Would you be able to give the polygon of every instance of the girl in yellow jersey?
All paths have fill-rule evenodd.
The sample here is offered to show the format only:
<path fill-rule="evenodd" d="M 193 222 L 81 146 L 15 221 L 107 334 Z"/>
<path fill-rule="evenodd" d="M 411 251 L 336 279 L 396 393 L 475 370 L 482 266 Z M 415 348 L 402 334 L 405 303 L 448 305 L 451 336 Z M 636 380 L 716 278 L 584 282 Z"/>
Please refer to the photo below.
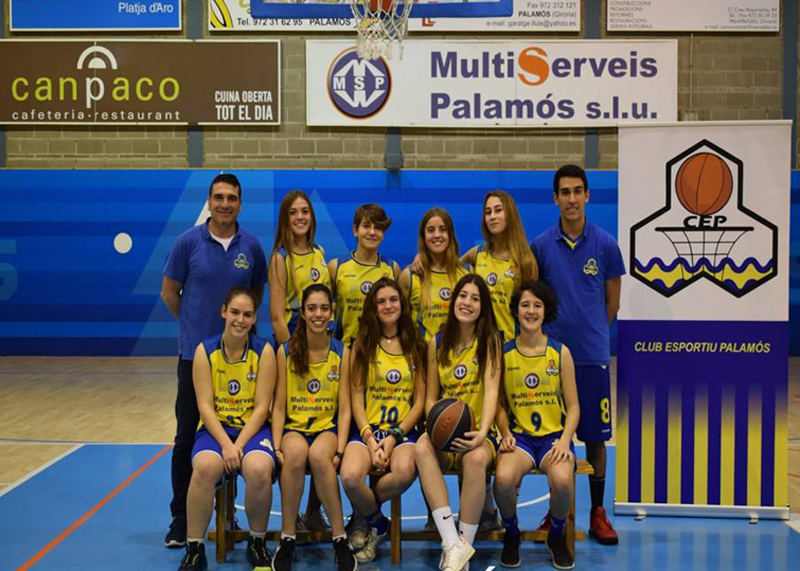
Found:
<path fill-rule="evenodd" d="M 322 248 L 315 244 L 316 220 L 314 210 L 310 200 L 303 191 L 296 190 L 286 194 L 281 203 L 269 271 L 270 305 L 270 316 L 276 340 L 280 344 L 288 341 L 298 322 L 302 293 L 309 285 L 317 283 L 331 287 L 330 277 Z"/>
<path fill-rule="evenodd" d="M 444 329 L 428 344 L 426 412 L 441 398 L 452 397 L 460 398 L 469 405 L 475 418 L 476 430 L 465 434 L 464 438 L 454 440 L 453 449 L 455 455 L 435 450 L 427 434 L 423 434 L 415 447 L 415 458 L 423 490 L 444 546 L 441 569 L 445 571 L 460 571 L 475 551 L 472 547 L 485 497 L 485 480 L 487 471 L 492 465 L 496 449 L 492 432 L 497 406 L 502 363 L 501 344 L 491 306 L 491 294 L 483 279 L 475 274 L 468 274 L 458 281 L 454 289 Z M 447 491 L 441 467 L 460 467 L 463 480 L 460 502 L 459 532 L 454 524 Z"/>
<path fill-rule="evenodd" d="M 277 384 L 272 419 L 276 458 L 282 467 L 280 477 L 282 513 L 282 535 L 271 565 L 274 571 L 290 571 L 296 540 L 296 516 L 304 487 L 306 465 L 310 466 L 317 492 L 330 520 L 338 571 L 353 571 L 358 564 L 347 543 L 336 471 L 343 455 L 350 423 L 350 410 L 347 368 L 343 366 L 343 344 L 329 336 L 328 329 L 332 311 L 332 294 L 325 284 L 313 284 L 303 292 L 299 323 L 289 342 L 279 348 L 277 354 Z"/>
<path fill-rule="evenodd" d="M 515 325 L 509 309 L 509 303 L 514 290 L 522 281 L 538 279 L 538 267 L 530 248 L 513 198 L 506 191 L 496 190 L 486 194 L 483 207 L 482 233 L 485 240 L 483 245 L 472 248 L 462 256 L 462 262 L 473 266 L 476 273 L 485 279 L 491 292 L 494 311 L 498 326 L 506 341 L 515 338 Z"/>
<path fill-rule="evenodd" d="M 432 208 L 426 212 L 420 223 L 418 242 L 418 263 L 420 271 L 414 274 L 410 265 L 400 276 L 399 282 L 405 296 L 410 300 L 412 318 L 417 323 L 426 343 L 438 333 L 446 320 L 452 290 L 456 282 L 468 272 L 459 261 L 459 249 L 452 219 L 447 211 L 439 208 Z"/>
<path fill-rule="evenodd" d="M 342 483 L 355 509 L 366 516 L 370 531 L 362 548 L 355 555 L 360 562 L 374 561 L 377 546 L 388 536 L 389 522 L 381 512 L 381 503 L 399 496 L 409 487 L 416 477 L 413 450 L 418 436 L 415 427 L 423 412 L 425 396 L 424 372 L 426 347 L 413 322 L 406 302 L 397 283 L 389 278 L 381 278 L 373 286 L 366 298 L 357 338 L 351 352 L 349 377 L 352 382 L 352 407 L 355 424 L 347 446 L 341 469 Z M 371 468 L 389 470 L 371 490 L 366 484 L 365 479 Z"/>
<path fill-rule="evenodd" d="M 272 556 L 265 544 L 267 520 L 272 499 L 272 487 L 275 459 L 270 428 L 266 421 L 275 384 L 276 366 L 274 350 L 271 345 L 251 332 L 256 320 L 256 295 L 248 289 L 237 287 L 229 292 L 220 312 L 226 324 L 223 333 L 203 341 L 196 349 L 193 364 L 193 381 L 201 420 L 192 454 L 193 471 L 187 498 L 187 550 L 180 566 L 180 571 L 199 571 L 207 567 L 203 541 L 213 508 L 215 487 L 225 473 L 241 471 L 246 483 L 245 507 L 250 529 L 247 556 L 254 569 L 268 569 Z"/>
<path fill-rule="evenodd" d="M 356 209 L 353 222 L 353 234 L 357 240 L 357 248 L 348 256 L 333 260 L 328 264 L 329 271 L 334 287 L 337 315 L 336 337 L 349 345 L 358 332 L 358 322 L 363 310 L 364 299 L 374 283 L 382 277 L 389 277 L 396 279 L 399 274 L 399 267 L 396 262 L 381 256 L 378 250 L 391 223 L 383 208 L 376 204 L 363 204 Z"/>
<path fill-rule="evenodd" d="M 575 560 L 567 547 L 564 529 L 574 491 L 573 474 L 576 464 L 572 440 L 580 416 L 573 361 L 568 347 L 542 333 L 542 325 L 554 319 L 556 314 L 556 300 L 549 288 L 541 282 L 525 281 L 513 295 L 510 308 L 519 325 L 519 336 L 504 346 L 504 379 L 497 419 L 502 438 L 495 476 L 495 493 L 506 530 L 500 564 L 506 567 L 518 567 L 521 561 L 519 556 L 520 536 L 516 514 L 517 490 L 523 476 L 535 468 L 547 473 L 551 494 L 550 505 L 551 525 L 547 541 L 554 565 L 557 569 L 572 569 Z"/>

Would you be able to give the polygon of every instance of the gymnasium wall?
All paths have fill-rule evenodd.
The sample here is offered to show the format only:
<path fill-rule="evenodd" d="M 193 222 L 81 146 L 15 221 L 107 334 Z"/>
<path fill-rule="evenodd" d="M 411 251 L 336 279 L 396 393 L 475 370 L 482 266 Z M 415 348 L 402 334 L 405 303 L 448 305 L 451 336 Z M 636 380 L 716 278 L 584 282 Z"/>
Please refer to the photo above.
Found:
<path fill-rule="evenodd" d="M 305 125 L 305 38 L 338 38 L 341 34 L 210 33 L 207 29 L 206 0 L 186 0 L 184 14 L 202 9 L 201 37 L 218 39 L 279 38 L 282 44 L 283 125 L 276 127 L 221 128 L 210 127 L 202 130 L 202 164 L 189 165 L 186 127 L 94 127 L 90 129 L 66 127 L 6 127 L 6 166 L 14 168 L 185 168 L 192 166 L 226 169 L 261 168 L 382 168 L 386 149 L 386 129 L 370 128 L 352 129 L 310 128 Z M 678 38 L 679 60 L 679 115 L 681 119 L 713 120 L 757 120 L 782 118 L 783 38 L 787 36 L 785 29 L 779 34 L 610 34 L 605 31 L 606 0 L 582 0 L 582 29 L 581 33 L 531 34 L 527 37 L 569 39 L 595 37 L 615 39 Z M 587 149 L 584 129 L 437 130 L 401 129 L 404 169 L 554 169 L 566 162 L 583 162 Z M 597 164 L 587 165 L 608 170 L 617 168 L 617 136 L 612 128 L 599 131 Z M 491 39 L 513 37 L 508 34 L 425 34 L 424 39 Z M 160 35 L 126 34 L 121 37 L 189 37 L 187 32 Z M 10 33 L 6 4 L 5 37 L 31 37 L 31 34 Z M 797 29 L 787 37 L 798 38 Z M 592 30 L 599 20 L 597 34 Z"/>
<path fill-rule="evenodd" d="M 203 218 L 209 183 L 217 171 L 199 170 L 60 171 L 42 170 L 0 170 L 0 221 L 0 355 L 176 355 L 178 325 L 159 298 L 164 264 L 174 238 Z M 239 172 L 243 188 L 242 225 L 260 239 L 265 251 L 271 250 L 280 200 L 289 189 L 303 188 L 311 195 L 318 221 L 318 241 L 326 250 L 328 258 L 345 255 L 356 246 L 352 233 L 352 216 L 357 204 L 373 200 L 382 204 L 393 221 L 380 251 L 405 267 L 416 252 L 418 224 L 424 212 L 433 205 L 443 206 L 454 216 L 458 241 L 462 251 L 482 242 L 480 227 L 482 198 L 488 188 L 505 188 L 516 198 L 529 240 L 555 222 L 559 213 L 552 201 L 552 171 L 404 171 L 393 174 L 383 170 L 256 170 Z M 589 218 L 616 236 L 617 232 L 617 173 L 613 171 L 590 171 L 591 200 L 587 210 Z M 791 244 L 791 353 L 800 356 L 800 239 Z M 800 172 L 793 172 L 792 228 L 794 236 L 800 228 Z M 271 335 L 266 306 L 260 313 L 260 334 Z M 678 295 L 692 295 L 691 289 Z"/>

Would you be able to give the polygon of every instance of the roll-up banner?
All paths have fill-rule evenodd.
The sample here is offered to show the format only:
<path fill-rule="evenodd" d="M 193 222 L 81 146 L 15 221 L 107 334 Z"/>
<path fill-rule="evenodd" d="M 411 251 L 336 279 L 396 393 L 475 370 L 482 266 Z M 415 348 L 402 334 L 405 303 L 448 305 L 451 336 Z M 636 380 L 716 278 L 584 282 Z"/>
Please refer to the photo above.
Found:
<path fill-rule="evenodd" d="M 618 338 L 618 417 L 615 513 L 620 514 L 787 518 L 787 438 L 790 160 L 791 122 L 690 123 L 619 127 L 619 238 L 630 274 L 623 282 Z"/>

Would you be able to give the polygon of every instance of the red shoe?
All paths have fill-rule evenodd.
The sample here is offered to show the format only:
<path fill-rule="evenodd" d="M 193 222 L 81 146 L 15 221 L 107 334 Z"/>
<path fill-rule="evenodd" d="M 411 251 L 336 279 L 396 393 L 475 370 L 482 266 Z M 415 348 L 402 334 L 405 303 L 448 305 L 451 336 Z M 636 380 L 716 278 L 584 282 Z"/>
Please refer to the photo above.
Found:
<path fill-rule="evenodd" d="M 590 536 L 597 540 L 601 545 L 616 545 L 618 542 L 618 536 L 607 516 L 605 510 L 602 506 L 595 509 L 590 515 L 590 527 L 589 532 Z"/>
<path fill-rule="evenodd" d="M 534 531 L 544 533 L 546 537 L 549 532 L 551 528 L 551 515 L 549 511 L 548 511 L 541 521 L 538 528 Z M 536 542 L 545 542 L 547 539 L 539 540 L 537 538 Z"/>

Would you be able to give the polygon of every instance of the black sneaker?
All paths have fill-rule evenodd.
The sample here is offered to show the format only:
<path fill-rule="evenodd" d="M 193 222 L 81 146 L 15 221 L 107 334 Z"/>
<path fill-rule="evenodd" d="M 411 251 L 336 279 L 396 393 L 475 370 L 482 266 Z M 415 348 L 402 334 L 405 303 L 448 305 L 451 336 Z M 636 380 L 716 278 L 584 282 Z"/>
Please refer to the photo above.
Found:
<path fill-rule="evenodd" d="M 248 539 L 247 554 L 247 561 L 251 564 L 253 571 L 271 571 L 272 567 L 272 554 L 266 546 L 264 538 L 255 537 L 251 535 Z"/>
<path fill-rule="evenodd" d="M 180 564 L 179 571 L 204 571 L 207 569 L 208 565 L 205 553 L 204 544 L 201 542 L 188 542 L 186 548 L 186 552 Z"/>
<path fill-rule="evenodd" d="M 289 538 L 282 538 L 272 559 L 272 571 L 291 571 L 293 554 L 296 544 L 296 540 Z"/>
<path fill-rule="evenodd" d="M 355 571 L 357 568 L 357 561 L 350 547 L 346 538 L 340 538 L 333 542 L 334 546 L 335 556 L 338 571 Z"/>
<path fill-rule="evenodd" d="M 567 547 L 566 536 L 564 532 L 557 537 L 550 531 L 546 543 L 549 552 L 551 553 L 554 568 L 565 570 L 574 568 L 574 558 Z"/>
<path fill-rule="evenodd" d="M 173 518 L 172 522 L 170 523 L 169 530 L 165 537 L 164 543 L 167 548 L 178 548 L 186 546 L 186 520 L 181 518 Z"/>
<path fill-rule="evenodd" d="M 520 552 L 521 537 L 520 533 L 509 533 L 506 531 L 503 538 L 503 547 L 501 555 L 501 566 L 509 568 L 514 568 L 519 567 L 521 563 Z"/>

